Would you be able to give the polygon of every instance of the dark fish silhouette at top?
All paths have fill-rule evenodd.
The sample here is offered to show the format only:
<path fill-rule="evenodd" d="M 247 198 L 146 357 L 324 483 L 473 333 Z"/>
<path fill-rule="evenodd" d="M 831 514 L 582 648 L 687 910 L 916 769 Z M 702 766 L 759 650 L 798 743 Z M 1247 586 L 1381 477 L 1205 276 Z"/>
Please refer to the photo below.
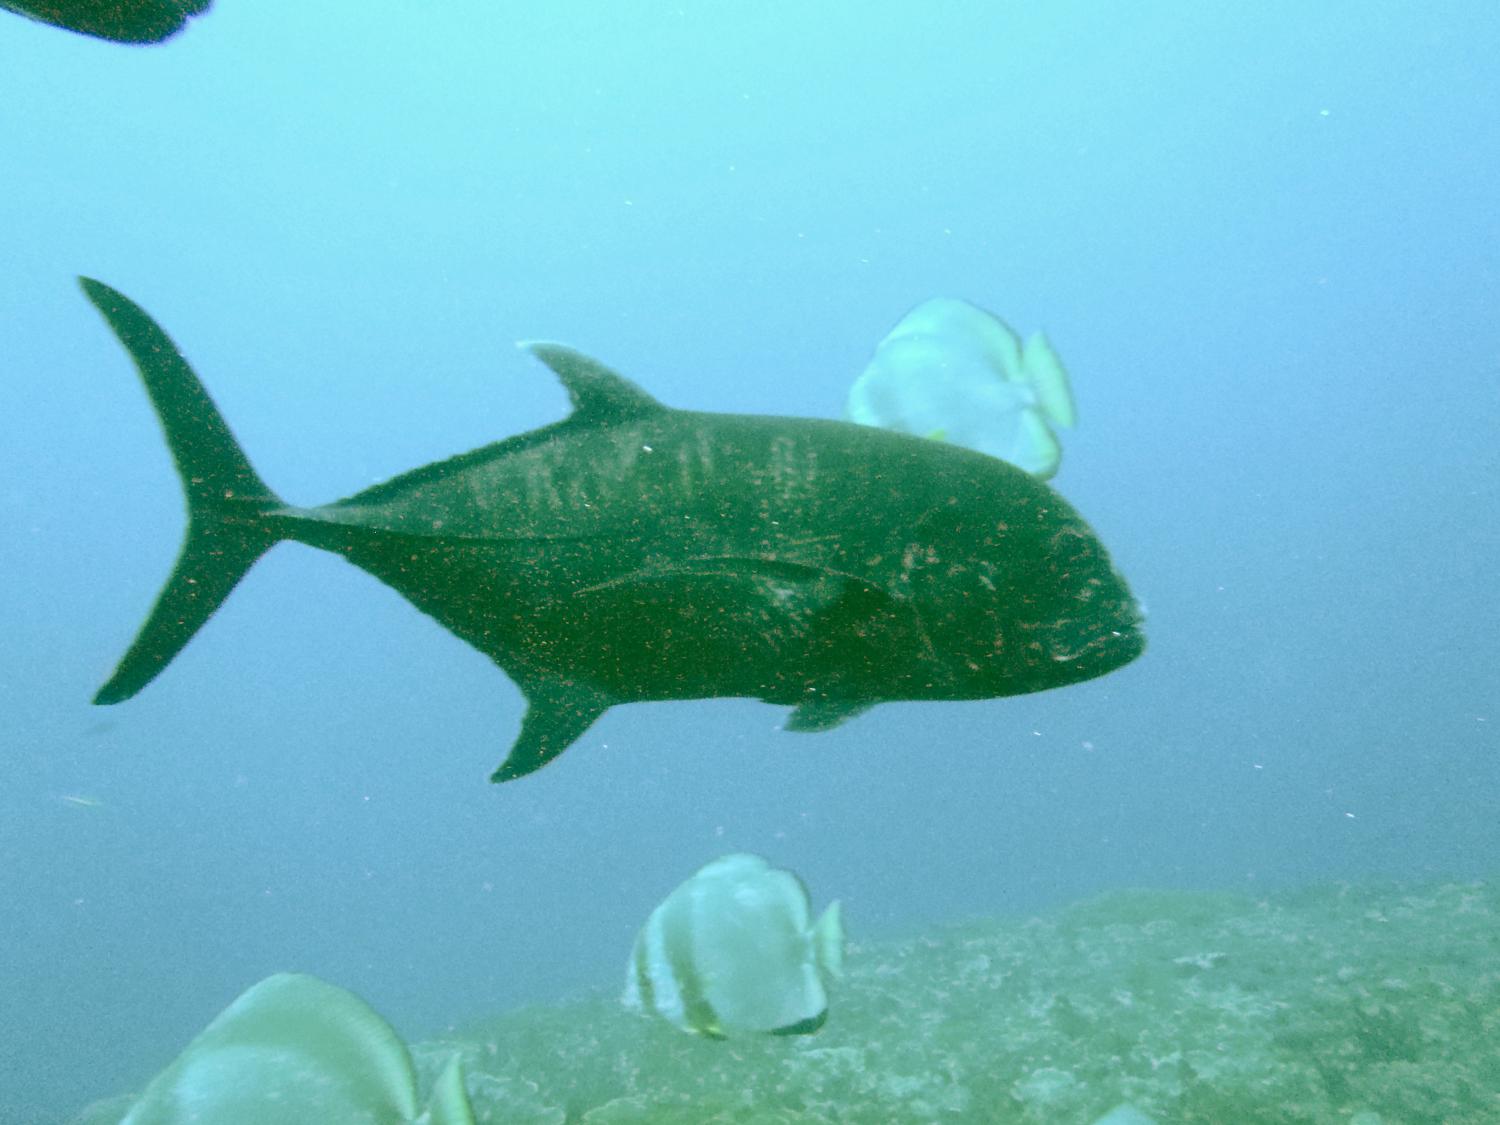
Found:
<path fill-rule="evenodd" d="M 112 705 L 133 696 L 168 665 L 261 554 L 285 538 L 343 555 L 496 662 L 516 681 L 529 702 L 518 739 L 492 780 L 525 776 L 560 754 L 611 705 L 634 701 L 741 696 L 794 707 L 789 730 L 826 730 L 882 701 L 979 699 L 1033 692 L 1100 676 L 1129 662 L 1144 648 L 1136 603 L 1087 524 L 1057 493 L 1024 471 L 966 448 L 850 423 L 802 418 L 700 413 L 669 408 L 600 363 L 558 343 L 524 345 L 559 376 L 574 406 L 563 420 L 415 470 L 323 507 L 286 505 L 259 479 L 198 379 L 164 331 L 137 304 L 102 283 L 83 278 L 82 287 L 132 355 L 158 415 L 188 498 L 189 526 L 179 560 L 142 630 L 95 702 Z"/>
<path fill-rule="evenodd" d="M 204 13 L 212 0 L 0 0 L 0 7 L 45 23 L 97 38 L 132 44 L 149 44 L 162 42 L 182 29 L 190 17 Z"/>

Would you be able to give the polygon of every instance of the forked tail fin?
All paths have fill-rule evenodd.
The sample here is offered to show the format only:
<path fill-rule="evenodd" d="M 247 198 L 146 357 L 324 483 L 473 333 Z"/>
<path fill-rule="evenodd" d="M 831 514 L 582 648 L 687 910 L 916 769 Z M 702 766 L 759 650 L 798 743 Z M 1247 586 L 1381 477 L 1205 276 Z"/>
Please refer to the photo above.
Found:
<path fill-rule="evenodd" d="M 267 512 L 282 507 L 282 501 L 259 479 L 206 390 L 167 334 L 134 302 L 102 282 L 80 277 L 84 292 L 104 317 L 134 361 L 161 424 L 189 505 L 188 531 L 180 555 L 147 620 L 108 682 L 95 694 L 95 704 L 115 704 L 133 696 L 165 668 L 209 618 L 259 557 L 283 536 L 264 519 Z"/>

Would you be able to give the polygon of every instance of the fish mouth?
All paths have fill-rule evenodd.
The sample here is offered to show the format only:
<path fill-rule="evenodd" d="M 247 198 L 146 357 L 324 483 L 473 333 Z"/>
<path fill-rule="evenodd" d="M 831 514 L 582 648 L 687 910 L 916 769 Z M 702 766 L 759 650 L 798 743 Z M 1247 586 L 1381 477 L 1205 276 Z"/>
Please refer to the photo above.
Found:
<path fill-rule="evenodd" d="M 1141 626 L 1144 621 L 1144 611 L 1133 599 L 1120 607 L 1120 612 L 1104 619 L 1092 618 L 1069 620 L 1055 623 L 1046 640 L 1048 656 L 1054 665 L 1075 665 L 1081 679 L 1096 676 L 1130 663 L 1144 651 L 1146 641 Z"/>
<path fill-rule="evenodd" d="M 1138 621 L 1123 624 L 1110 632 L 1101 648 L 1103 653 L 1111 662 L 1111 667 L 1119 667 L 1131 662 L 1144 652 L 1146 645 L 1146 637 Z"/>

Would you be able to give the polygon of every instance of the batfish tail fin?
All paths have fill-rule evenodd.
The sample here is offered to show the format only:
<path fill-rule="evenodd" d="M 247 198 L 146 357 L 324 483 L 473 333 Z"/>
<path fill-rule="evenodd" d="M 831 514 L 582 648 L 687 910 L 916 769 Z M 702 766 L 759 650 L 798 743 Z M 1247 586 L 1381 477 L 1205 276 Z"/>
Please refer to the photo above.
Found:
<path fill-rule="evenodd" d="M 842 976 L 845 940 L 840 903 L 834 900 L 825 910 L 815 925 L 813 931 L 814 955 L 819 966 L 835 977 Z"/>
<path fill-rule="evenodd" d="M 161 424 L 190 508 L 188 530 L 179 557 L 147 620 L 108 682 L 95 694 L 95 704 L 114 704 L 132 697 L 165 668 L 220 605 L 254 562 L 283 536 L 264 516 L 284 506 L 253 469 L 208 393 L 170 338 L 142 308 L 112 288 L 92 279 L 79 278 L 85 294 L 104 317 L 134 361 Z"/>
<path fill-rule="evenodd" d="M 1055 351 L 1043 333 L 1038 330 L 1025 341 L 1021 362 L 1024 381 L 1031 385 L 1037 397 L 1042 414 L 1052 423 L 1070 428 L 1076 425 L 1076 407 L 1067 373 Z"/>

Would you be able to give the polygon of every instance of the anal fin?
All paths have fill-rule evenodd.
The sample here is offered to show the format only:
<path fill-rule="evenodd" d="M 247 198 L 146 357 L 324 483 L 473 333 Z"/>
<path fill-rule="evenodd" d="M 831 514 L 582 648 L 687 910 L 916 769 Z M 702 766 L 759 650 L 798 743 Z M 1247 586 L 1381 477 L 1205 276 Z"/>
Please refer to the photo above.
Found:
<path fill-rule="evenodd" d="M 874 706 L 874 701 L 862 700 L 832 699 L 823 697 L 816 697 L 805 700 L 796 706 L 783 726 L 784 730 L 795 732 L 815 732 L 831 730 L 844 722 L 857 716 Z"/>
<path fill-rule="evenodd" d="M 533 772 L 552 761 L 583 734 L 610 706 L 611 700 L 598 691 L 584 685 L 554 681 L 525 687 L 528 704 L 519 735 L 507 757 L 491 776 L 491 781 L 498 783 L 516 779 Z"/>

